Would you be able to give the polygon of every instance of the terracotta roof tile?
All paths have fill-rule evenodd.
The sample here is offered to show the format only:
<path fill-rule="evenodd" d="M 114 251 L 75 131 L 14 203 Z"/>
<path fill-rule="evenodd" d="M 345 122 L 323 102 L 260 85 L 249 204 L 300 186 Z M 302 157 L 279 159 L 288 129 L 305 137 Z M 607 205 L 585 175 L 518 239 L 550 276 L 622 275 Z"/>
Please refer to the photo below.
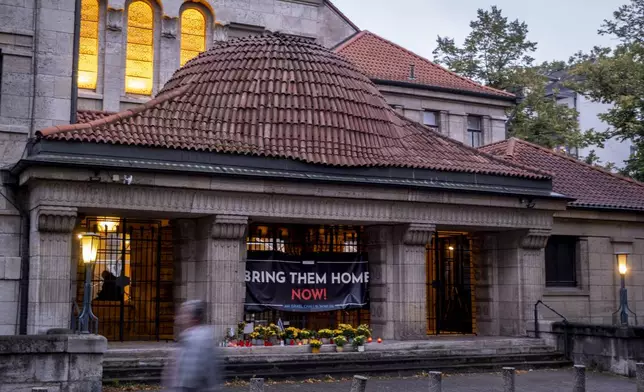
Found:
<path fill-rule="evenodd" d="M 86 123 L 109 116 L 116 113 L 113 112 L 101 111 L 93 110 L 77 110 L 77 123 Z"/>
<path fill-rule="evenodd" d="M 375 85 L 344 58 L 321 46 L 305 40 L 278 34 L 268 34 L 217 43 L 215 47 L 192 60 L 174 74 L 157 97 L 144 105 L 117 114 L 85 113 L 82 118 L 90 120 L 84 129 L 67 126 L 40 130 L 39 136 L 48 139 L 84 142 L 120 144 L 287 158 L 318 164 L 338 166 L 356 166 L 407 167 L 543 179 L 550 178 L 547 173 L 505 161 L 463 145 L 399 115 L 389 107 Z"/>
<path fill-rule="evenodd" d="M 408 83 L 463 91 L 496 96 L 501 98 L 510 99 L 514 98 L 514 94 L 484 86 L 450 71 L 394 43 L 364 29 L 335 48 L 336 53 L 341 54 L 356 65 L 358 69 L 373 79 Z M 414 79 L 410 79 L 410 65 L 414 65 Z"/>
<path fill-rule="evenodd" d="M 573 206 L 586 207 L 604 207 L 622 209 L 644 210 L 644 184 L 609 172 L 605 170 L 519 139 L 512 138 L 504 141 L 481 147 L 480 150 L 502 157 L 510 162 L 514 162 L 542 169 L 553 173 L 553 191 L 578 199 L 569 204 Z"/>

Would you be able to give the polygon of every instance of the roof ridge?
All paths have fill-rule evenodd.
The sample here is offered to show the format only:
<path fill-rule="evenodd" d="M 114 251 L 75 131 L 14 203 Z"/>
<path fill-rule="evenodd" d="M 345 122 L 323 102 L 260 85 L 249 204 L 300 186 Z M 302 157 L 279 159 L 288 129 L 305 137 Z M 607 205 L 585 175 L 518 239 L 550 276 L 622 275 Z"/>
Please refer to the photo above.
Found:
<path fill-rule="evenodd" d="M 105 117 L 84 123 L 70 124 L 48 127 L 38 131 L 36 131 L 36 137 L 40 138 L 60 133 L 84 129 L 91 129 L 131 117 L 168 100 L 172 99 L 185 93 L 192 83 L 188 83 L 186 84 L 175 89 L 175 90 L 164 93 L 134 108 L 119 112 L 115 112 Z"/>
<path fill-rule="evenodd" d="M 542 176 L 548 176 L 551 180 L 554 176 L 554 173 L 544 170 L 536 168 L 516 162 L 502 159 L 495 155 L 470 146 L 460 141 L 451 138 L 439 132 L 438 131 L 419 122 L 414 121 L 408 118 L 392 109 L 390 110 L 399 118 L 408 123 L 418 126 L 420 126 L 424 129 L 434 133 L 438 137 L 449 142 L 458 144 L 465 148 L 483 155 L 497 162 L 507 165 L 511 165 L 523 170 L 526 170 Z"/>
<path fill-rule="evenodd" d="M 587 163 L 578 159 L 570 157 L 569 156 L 557 153 L 547 148 L 525 140 L 514 137 L 507 140 L 514 140 L 516 144 L 517 142 L 523 144 L 539 149 L 548 153 L 553 156 L 566 159 L 574 163 L 614 177 L 621 180 L 632 183 L 639 186 L 644 187 L 644 183 L 635 180 L 609 171 L 603 168 L 593 165 Z M 487 145 L 486 147 L 491 145 Z"/>
<path fill-rule="evenodd" d="M 332 48 L 333 51 L 337 53 L 364 35 L 370 31 L 366 30 L 362 30 L 360 31 L 355 33 L 350 36 Z"/>
<path fill-rule="evenodd" d="M 515 95 L 511 93 L 498 89 L 483 85 L 463 76 L 460 75 L 424 57 L 419 55 L 412 51 L 398 44 L 368 30 L 363 30 L 359 35 L 348 41 L 343 45 L 341 45 L 334 49 L 338 53 L 368 34 L 386 43 L 404 51 L 422 61 L 430 65 L 448 73 L 472 85 L 477 86 L 504 96 L 511 97 L 515 97 Z"/>

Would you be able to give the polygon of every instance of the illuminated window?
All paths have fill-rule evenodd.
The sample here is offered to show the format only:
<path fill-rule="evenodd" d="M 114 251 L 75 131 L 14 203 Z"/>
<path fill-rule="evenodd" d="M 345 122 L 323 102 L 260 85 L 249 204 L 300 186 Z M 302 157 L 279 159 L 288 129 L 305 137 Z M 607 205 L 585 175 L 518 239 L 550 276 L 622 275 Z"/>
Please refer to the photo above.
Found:
<path fill-rule="evenodd" d="M 205 51 L 206 41 L 206 23 L 204 15 L 198 10 L 194 8 L 189 8 L 182 12 L 181 21 L 181 58 L 180 65 L 183 66 L 186 62 L 195 57 L 200 53 Z"/>
<path fill-rule="evenodd" d="M 151 95 L 153 83 L 153 58 L 154 54 L 153 41 L 154 16 L 152 7 L 144 1 L 133 1 L 128 9 L 127 42 L 126 73 L 126 92 L 136 94 Z"/>
<path fill-rule="evenodd" d="M 81 7 L 81 18 L 78 67 L 78 87 L 85 89 L 95 89 L 97 84 L 98 64 L 98 41 L 99 19 L 99 0 L 82 0 Z"/>

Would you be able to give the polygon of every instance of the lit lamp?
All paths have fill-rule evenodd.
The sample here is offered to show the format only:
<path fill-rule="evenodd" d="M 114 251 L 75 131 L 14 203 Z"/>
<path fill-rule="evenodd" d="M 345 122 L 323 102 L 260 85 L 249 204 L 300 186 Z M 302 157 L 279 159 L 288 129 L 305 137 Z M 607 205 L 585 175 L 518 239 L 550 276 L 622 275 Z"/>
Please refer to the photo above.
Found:
<path fill-rule="evenodd" d="M 616 255 L 618 270 L 620 277 L 620 304 L 619 308 L 616 313 L 619 313 L 619 318 L 621 326 L 628 326 L 628 313 L 634 313 L 630 310 L 628 306 L 627 295 L 627 290 L 625 286 L 625 277 L 628 271 L 628 253 L 618 253 Z"/>
<path fill-rule="evenodd" d="M 100 236 L 94 233 L 84 233 L 78 235 L 81 243 L 82 259 L 85 266 L 85 280 L 83 304 L 83 308 L 81 313 L 78 318 L 77 328 L 78 332 L 85 334 L 90 333 L 90 321 L 94 326 L 94 332 L 97 332 L 98 326 L 98 319 L 93 313 L 91 307 L 92 291 L 91 280 L 93 267 L 97 257 Z"/>

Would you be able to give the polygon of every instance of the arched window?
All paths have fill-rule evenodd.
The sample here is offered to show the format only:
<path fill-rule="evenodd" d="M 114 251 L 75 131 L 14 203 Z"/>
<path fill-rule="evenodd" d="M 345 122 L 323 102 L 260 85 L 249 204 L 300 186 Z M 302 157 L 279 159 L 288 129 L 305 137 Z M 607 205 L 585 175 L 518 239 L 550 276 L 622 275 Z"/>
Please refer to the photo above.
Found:
<path fill-rule="evenodd" d="M 151 95 L 153 86 L 154 58 L 154 13 L 152 7 L 145 1 L 138 0 L 132 2 L 128 8 L 127 41 L 126 68 L 126 92 L 136 94 Z"/>
<path fill-rule="evenodd" d="M 81 5 L 81 19 L 79 45 L 78 72 L 78 87 L 85 89 L 96 89 L 98 70 L 98 53 L 99 17 L 100 13 L 98 0 L 82 0 Z"/>
<path fill-rule="evenodd" d="M 180 65 L 183 66 L 186 62 L 195 57 L 206 49 L 206 20 L 204 14 L 196 8 L 187 8 L 182 12 L 181 19 L 181 46 Z"/>

